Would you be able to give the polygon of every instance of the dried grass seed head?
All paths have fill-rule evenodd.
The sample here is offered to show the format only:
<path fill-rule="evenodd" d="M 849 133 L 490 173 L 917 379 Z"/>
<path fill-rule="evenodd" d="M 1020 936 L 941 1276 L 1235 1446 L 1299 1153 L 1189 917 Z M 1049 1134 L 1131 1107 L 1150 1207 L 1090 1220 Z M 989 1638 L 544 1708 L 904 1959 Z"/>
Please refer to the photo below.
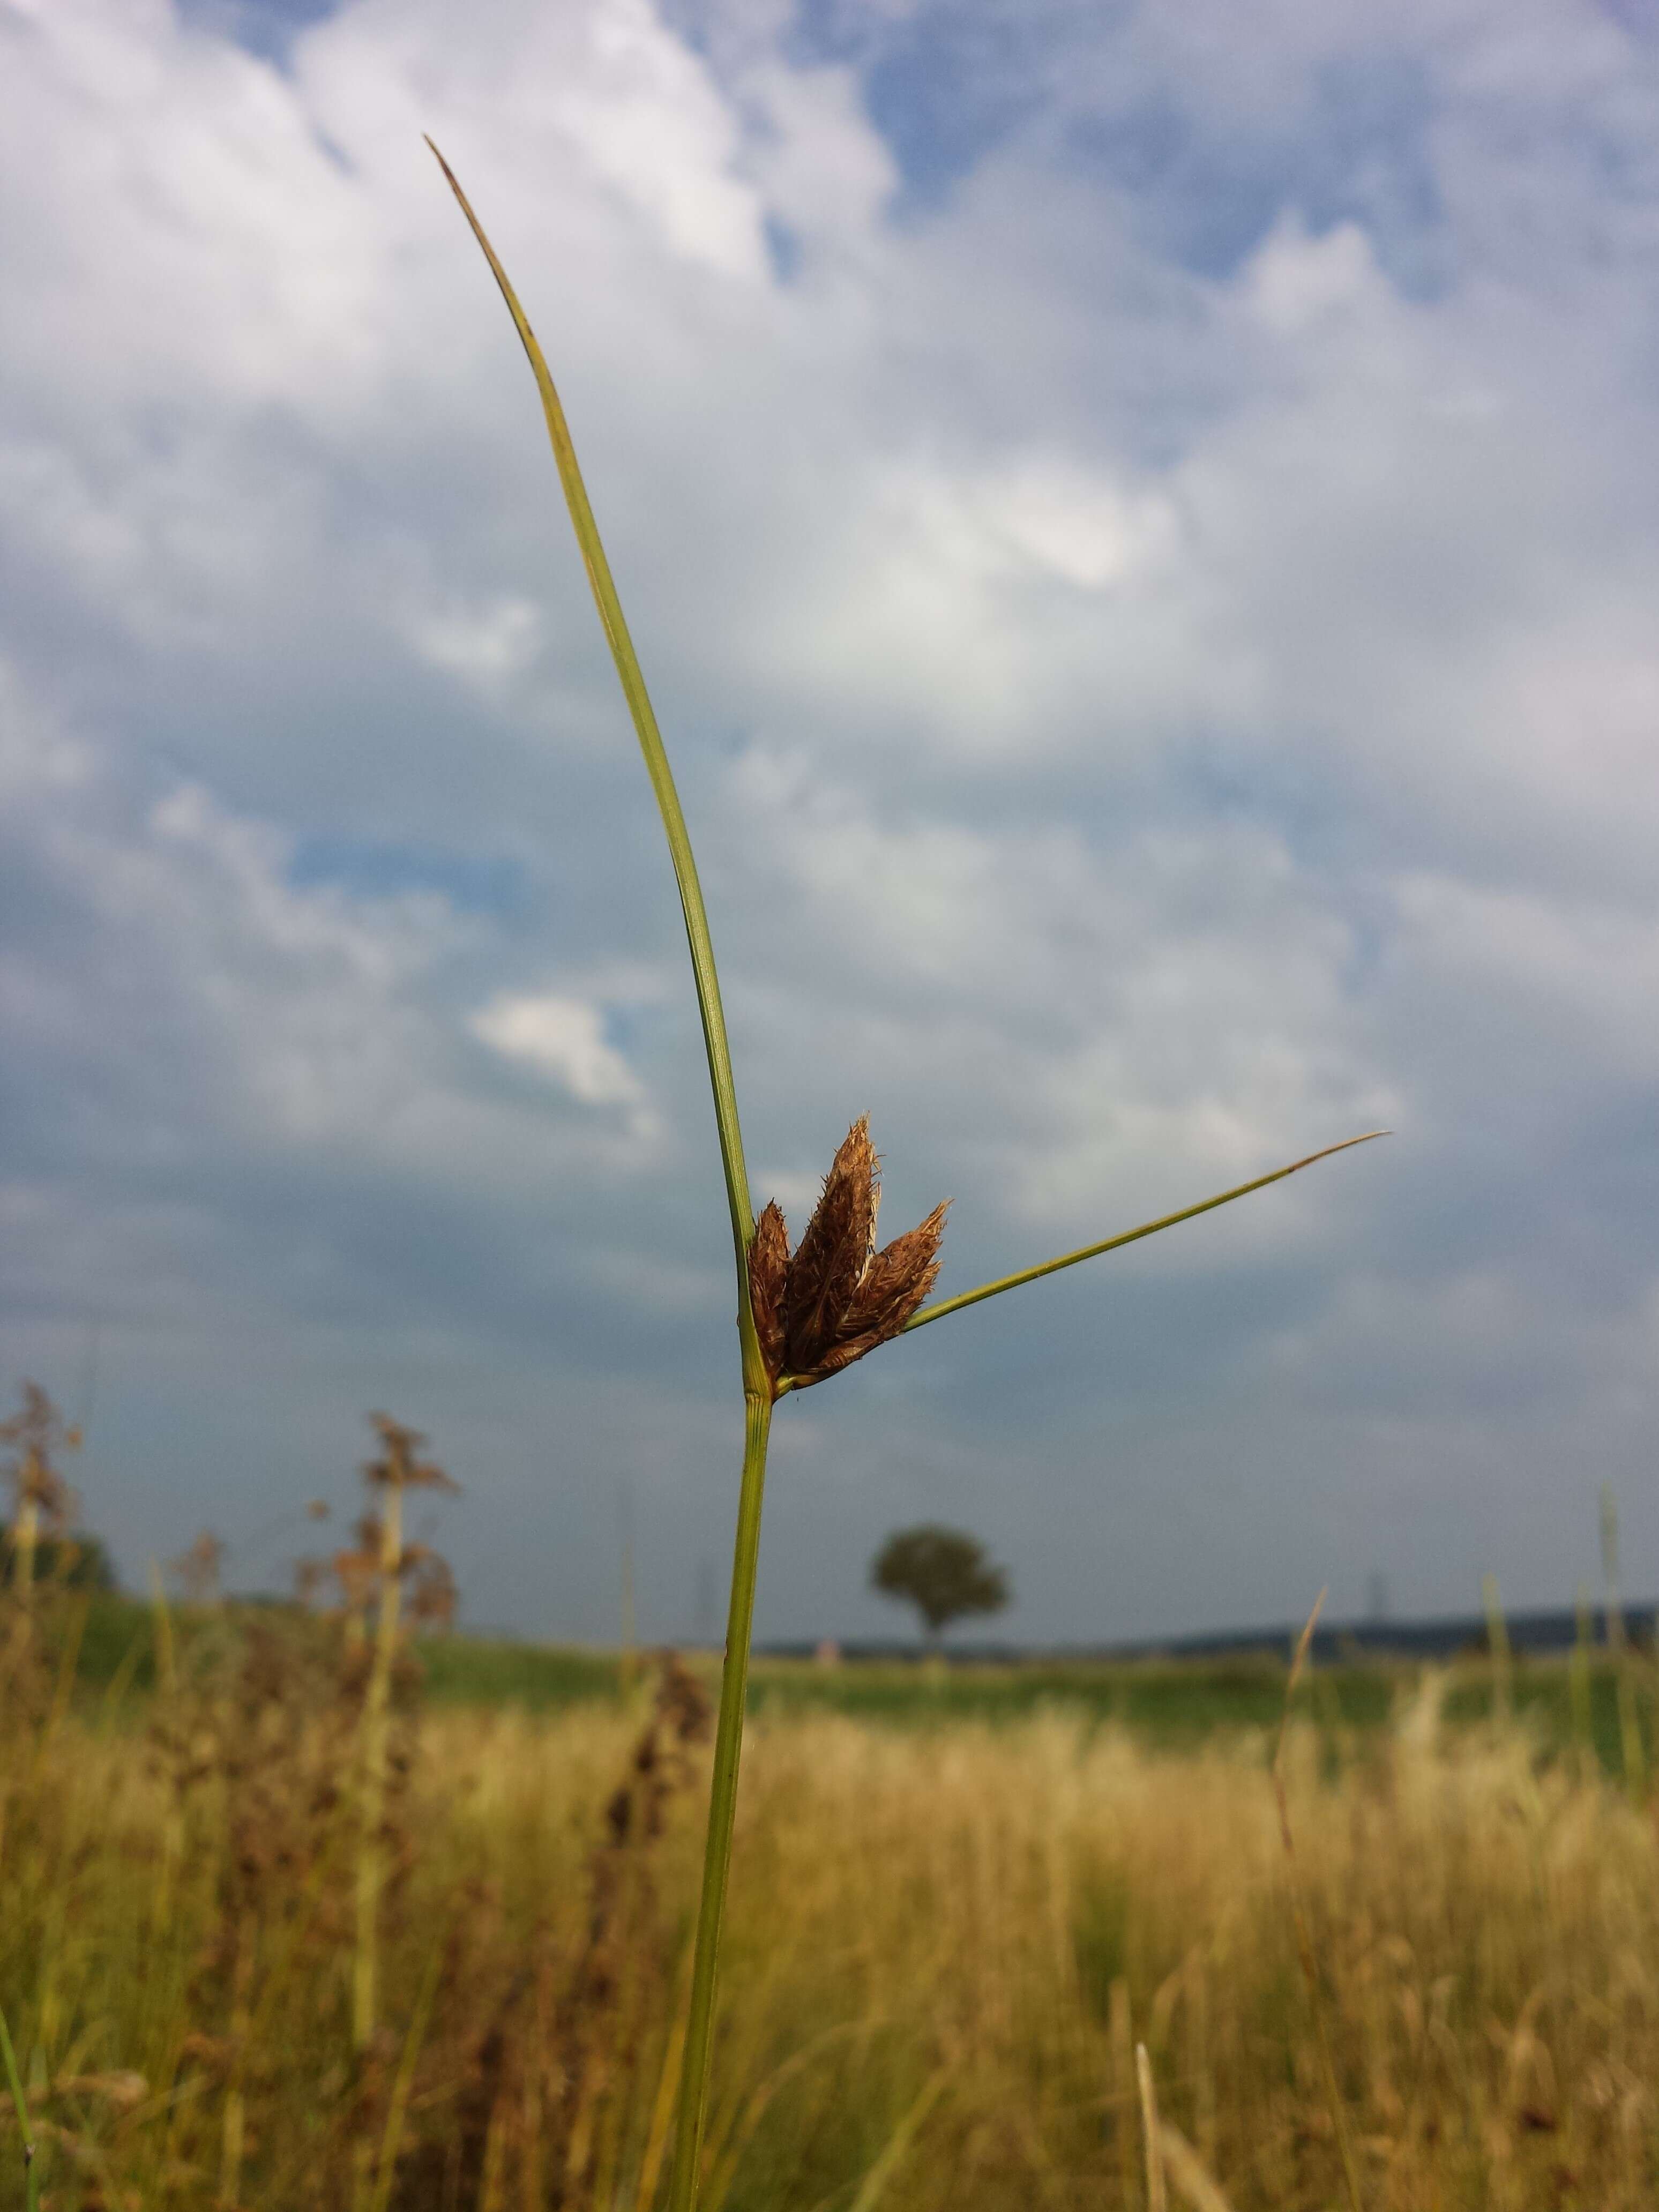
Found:
<path fill-rule="evenodd" d="M 927 1297 L 937 1278 L 947 1202 L 936 1207 L 923 1222 L 878 1251 L 874 1242 L 880 1197 L 880 1168 L 865 1116 L 858 1119 L 838 1149 L 813 1214 L 792 1257 L 783 1215 L 773 1201 L 762 1212 L 748 1257 L 750 1299 L 763 1356 L 776 1395 L 781 1386 L 799 1389 L 825 1379 L 900 1333 Z"/>
<path fill-rule="evenodd" d="M 750 1250 L 748 1263 L 751 1309 L 760 1347 L 768 1374 L 775 1379 L 781 1370 L 786 1335 L 783 1312 L 783 1301 L 790 1258 L 787 1233 L 784 1217 L 775 1200 L 769 1200 L 761 1212 Z"/>
<path fill-rule="evenodd" d="M 68 1528 L 79 1506 L 76 1493 L 54 1465 L 56 1453 L 78 1449 L 82 1438 L 79 1425 L 66 1424 L 49 1395 L 35 1382 L 26 1381 L 21 1385 L 22 1403 L 19 1413 L 0 1425 L 0 1443 L 13 1447 L 5 1471 L 13 1495 L 15 1510 L 33 1506 L 46 1532 L 59 1533 Z"/>
<path fill-rule="evenodd" d="M 371 1549 L 366 1542 L 359 1549 L 337 1551 L 330 1562 L 347 1611 L 359 1613 L 369 1607 L 378 1592 L 380 1571 L 378 1547 Z"/>
<path fill-rule="evenodd" d="M 185 1552 L 169 1562 L 169 1571 L 180 1585 L 187 1603 L 209 1604 L 218 1596 L 226 1547 L 215 1532 L 204 1527 Z"/>
<path fill-rule="evenodd" d="M 458 1592 L 452 1569 L 441 1554 L 425 1544 L 418 1543 L 405 1547 L 399 1569 L 405 1580 L 410 1618 L 417 1627 L 450 1626 L 453 1622 L 458 1603 Z"/>
<path fill-rule="evenodd" d="M 440 1465 L 417 1456 L 428 1441 L 426 1436 L 400 1423 L 385 1413 L 372 1413 L 368 1419 L 381 1439 L 382 1449 L 377 1457 L 362 1463 L 362 1473 L 369 1486 L 435 1487 L 456 1493 L 459 1487 Z"/>

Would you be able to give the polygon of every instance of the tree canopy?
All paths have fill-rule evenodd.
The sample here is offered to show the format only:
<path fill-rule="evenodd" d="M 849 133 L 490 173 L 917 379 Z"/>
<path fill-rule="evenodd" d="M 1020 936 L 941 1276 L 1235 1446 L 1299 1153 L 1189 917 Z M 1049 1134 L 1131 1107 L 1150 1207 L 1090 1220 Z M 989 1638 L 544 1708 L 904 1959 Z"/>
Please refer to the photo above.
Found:
<path fill-rule="evenodd" d="M 980 1542 L 969 1533 L 935 1524 L 923 1524 L 891 1533 L 871 1563 L 870 1577 L 872 1587 L 884 1595 L 916 1606 L 930 1638 L 936 1638 L 952 1620 L 971 1614 L 995 1613 L 1008 1604 L 1010 1591 L 1006 1572 L 990 1560 Z"/>

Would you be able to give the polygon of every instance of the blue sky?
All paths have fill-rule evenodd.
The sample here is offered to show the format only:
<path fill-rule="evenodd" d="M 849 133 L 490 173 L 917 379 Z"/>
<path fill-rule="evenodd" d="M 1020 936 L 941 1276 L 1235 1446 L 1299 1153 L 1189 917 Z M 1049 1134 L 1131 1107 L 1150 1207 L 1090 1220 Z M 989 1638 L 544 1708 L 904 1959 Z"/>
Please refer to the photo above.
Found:
<path fill-rule="evenodd" d="M 951 1194 L 946 1290 L 1140 1218 L 1378 1121 L 1396 1135 L 1228 1212 L 889 1349 L 780 1418 L 759 1625 L 772 1638 L 884 1630 L 863 1566 L 890 1526 L 927 1516 L 980 1530 L 1012 1570 L 1016 1635 L 1091 1640 L 1297 1615 L 1327 1581 L 1340 1613 L 1382 1573 L 1401 1611 L 1468 1608 L 1490 1570 L 1515 1603 L 1562 1601 L 1595 1569 L 1595 1493 L 1619 1488 L 1632 1583 L 1659 1587 L 1655 993 L 1659 982 L 1659 16 L 1642 5 L 1154 6 L 684 0 L 306 3 L 0 0 L 0 1377 L 95 1401 L 79 1484 L 130 1573 L 214 1525 L 246 1582 L 279 1582 L 295 1536 L 258 1536 L 312 1494 L 346 1502 L 374 1406 L 422 1425 L 466 1491 L 444 1522 L 472 1619 L 595 1638 L 615 1623 L 619 1500 L 631 1497 L 646 1632 L 683 1634 L 729 1540 L 738 1442 L 728 1262 L 707 1089 L 671 878 L 510 329 L 420 139 L 430 130 L 465 180 L 549 347 L 683 786 L 722 958 L 754 1180 L 796 1223 L 848 1121 L 870 1113 L 896 1224 Z"/>

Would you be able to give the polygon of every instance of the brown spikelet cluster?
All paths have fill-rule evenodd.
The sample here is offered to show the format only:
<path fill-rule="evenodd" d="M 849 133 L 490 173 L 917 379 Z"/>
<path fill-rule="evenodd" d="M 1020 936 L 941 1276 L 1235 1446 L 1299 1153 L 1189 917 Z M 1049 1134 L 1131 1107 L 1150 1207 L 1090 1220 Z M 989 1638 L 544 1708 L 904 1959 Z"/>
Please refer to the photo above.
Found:
<path fill-rule="evenodd" d="M 936 1207 L 921 1223 L 878 1251 L 874 1241 L 880 1194 L 879 1163 L 864 1117 L 860 1116 L 836 1154 L 817 1206 L 793 1256 L 783 1215 L 774 1200 L 761 1213 L 749 1255 L 750 1294 L 761 1349 L 776 1395 L 781 1383 L 799 1389 L 827 1378 L 898 1334 L 923 1304 L 937 1279 L 947 1201 Z"/>

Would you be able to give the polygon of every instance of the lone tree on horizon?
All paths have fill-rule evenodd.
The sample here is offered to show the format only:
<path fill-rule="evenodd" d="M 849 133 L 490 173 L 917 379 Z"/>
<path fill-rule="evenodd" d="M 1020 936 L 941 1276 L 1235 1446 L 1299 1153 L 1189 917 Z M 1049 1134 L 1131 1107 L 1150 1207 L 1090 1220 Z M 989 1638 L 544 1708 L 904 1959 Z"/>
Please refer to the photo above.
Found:
<path fill-rule="evenodd" d="M 937 1650 L 944 1629 L 953 1620 L 970 1614 L 995 1613 L 1009 1603 L 1010 1591 L 1006 1572 L 990 1560 L 980 1541 L 965 1532 L 935 1524 L 924 1524 L 892 1532 L 871 1562 L 870 1577 L 872 1587 L 884 1595 L 915 1605 L 921 1614 L 929 1647 Z"/>

